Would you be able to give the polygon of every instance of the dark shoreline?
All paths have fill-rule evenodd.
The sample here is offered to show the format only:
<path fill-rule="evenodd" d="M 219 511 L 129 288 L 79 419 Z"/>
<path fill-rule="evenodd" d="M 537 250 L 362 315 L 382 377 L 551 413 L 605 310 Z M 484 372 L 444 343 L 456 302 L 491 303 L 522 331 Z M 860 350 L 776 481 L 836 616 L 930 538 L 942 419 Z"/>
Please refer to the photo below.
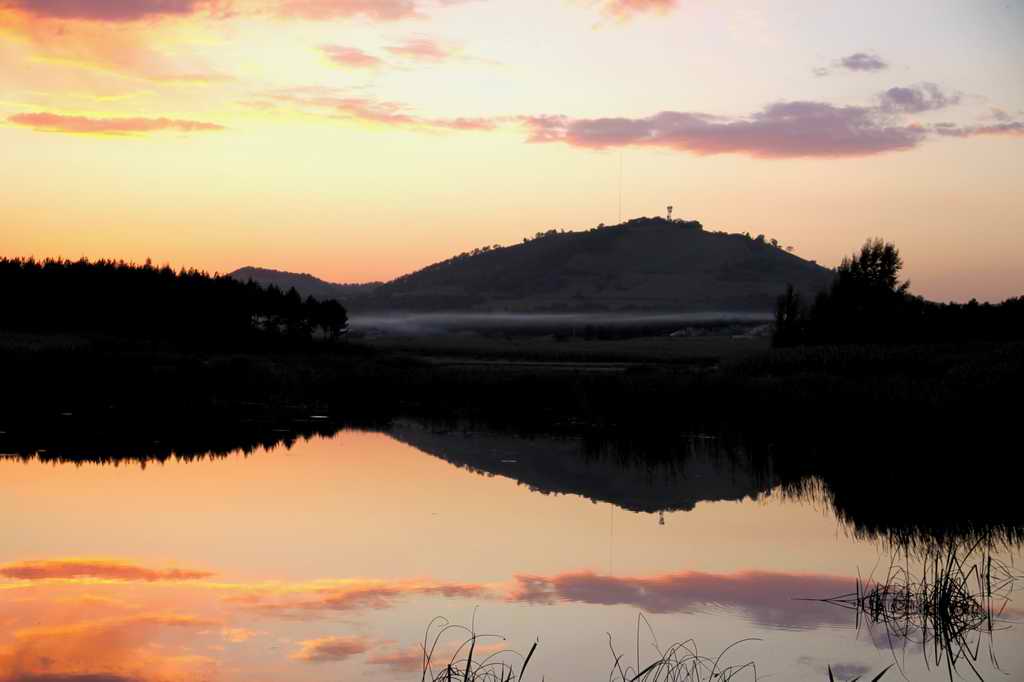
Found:
<path fill-rule="evenodd" d="M 524 439 L 567 438 L 579 440 L 581 455 L 663 471 L 687 460 L 694 434 L 712 441 L 716 450 L 772 477 L 796 495 L 813 480 L 823 481 L 837 514 L 861 533 L 908 538 L 979 535 L 1019 541 L 1024 533 L 1024 513 L 1016 502 L 1021 465 L 1016 393 L 1024 376 L 1024 344 L 966 344 L 902 347 L 823 347 L 769 351 L 726 360 L 640 364 L 611 371 L 551 369 L 542 364 L 492 363 L 483 368 L 353 344 L 302 352 L 244 354 L 153 349 L 130 343 L 103 341 L 80 347 L 7 348 L 0 352 L 0 370 L 6 379 L 0 402 L 0 453 L 51 462 L 156 462 L 252 451 L 349 428 L 387 432 L 398 419 L 413 419 L 441 433 L 480 429 Z"/>

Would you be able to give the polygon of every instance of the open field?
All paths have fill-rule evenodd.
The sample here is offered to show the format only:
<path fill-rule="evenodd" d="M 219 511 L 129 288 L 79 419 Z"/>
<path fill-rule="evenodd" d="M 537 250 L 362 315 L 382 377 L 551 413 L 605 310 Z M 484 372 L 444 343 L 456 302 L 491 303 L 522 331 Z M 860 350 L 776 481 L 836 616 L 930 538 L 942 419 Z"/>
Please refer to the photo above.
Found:
<path fill-rule="evenodd" d="M 746 337 L 714 336 L 681 338 L 658 336 L 623 339 L 558 338 L 551 336 L 525 336 L 508 338 L 473 334 L 455 335 L 425 335 L 381 336 L 353 342 L 376 350 L 417 356 L 438 364 L 467 364 L 520 363 L 553 365 L 568 364 L 582 369 L 590 365 L 611 364 L 625 367 L 638 365 L 663 364 L 708 366 L 724 361 L 745 359 L 767 351 L 771 343 L 767 337 Z"/>

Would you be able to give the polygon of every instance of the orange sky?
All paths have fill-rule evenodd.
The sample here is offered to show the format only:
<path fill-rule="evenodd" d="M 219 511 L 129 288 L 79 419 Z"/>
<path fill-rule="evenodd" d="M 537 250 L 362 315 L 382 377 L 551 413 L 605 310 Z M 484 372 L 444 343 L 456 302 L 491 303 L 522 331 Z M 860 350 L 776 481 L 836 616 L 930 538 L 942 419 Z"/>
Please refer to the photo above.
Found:
<path fill-rule="evenodd" d="M 548 227 L 581 228 L 617 221 L 621 161 L 624 218 L 663 213 L 666 204 L 714 229 L 765 234 L 824 264 L 833 265 L 871 236 L 883 236 L 901 247 L 915 291 L 937 299 L 999 299 L 1024 292 L 1024 166 L 1020 163 L 1024 128 L 1024 6 L 992 0 L 919 2 L 897 0 L 867 11 L 861 2 L 765 2 L 747 7 L 708 0 L 337 0 L 1 0 L 0 10 L 0 178 L 3 194 L 0 254 L 145 259 L 225 271 L 247 264 L 306 272 L 334 281 L 384 280 L 476 246 L 513 243 Z"/>

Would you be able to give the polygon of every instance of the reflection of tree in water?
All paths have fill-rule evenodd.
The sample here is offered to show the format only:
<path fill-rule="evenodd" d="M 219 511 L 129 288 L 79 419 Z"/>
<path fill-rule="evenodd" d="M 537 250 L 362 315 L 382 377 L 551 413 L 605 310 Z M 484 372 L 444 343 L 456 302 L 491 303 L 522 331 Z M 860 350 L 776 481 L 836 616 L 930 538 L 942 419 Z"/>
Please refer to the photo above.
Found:
<path fill-rule="evenodd" d="M 1011 628 L 1014 623 L 1007 618 L 1007 610 L 1016 586 L 1024 577 L 1012 564 L 995 556 L 990 546 L 977 539 L 972 545 L 957 542 L 937 544 L 924 551 L 904 546 L 901 553 L 894 553 L 884 578 L 857 580 L 855 592 L 825 599 L 820 601 L 855 611 L 858 629 L 864 624 L 872 632 L 877 625 L 883 630 L 885 642 L 892 650 L 898 666 L 903 667 L 908 647 L 920 648 L 926 666 L 946 669 L 950 679 L 965 668 L 980 680 L 984 680 L 979 665 L 984 656 L 996 672 L 1000 669 L 994 645 L 994 633 Z"/>

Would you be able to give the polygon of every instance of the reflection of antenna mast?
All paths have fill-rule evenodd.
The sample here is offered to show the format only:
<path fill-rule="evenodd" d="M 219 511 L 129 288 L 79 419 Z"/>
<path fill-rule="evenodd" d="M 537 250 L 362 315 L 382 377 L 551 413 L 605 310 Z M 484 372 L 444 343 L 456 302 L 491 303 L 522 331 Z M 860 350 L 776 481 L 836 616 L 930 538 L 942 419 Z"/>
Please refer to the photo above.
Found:
<path fill-rule="evenodd" d="M 609 505 L 610 509 L 610 524 L 609 547 L 609 576 L 614 575 L 613 570 L 613 554 L 614 532 L 614 505 Z"/>

